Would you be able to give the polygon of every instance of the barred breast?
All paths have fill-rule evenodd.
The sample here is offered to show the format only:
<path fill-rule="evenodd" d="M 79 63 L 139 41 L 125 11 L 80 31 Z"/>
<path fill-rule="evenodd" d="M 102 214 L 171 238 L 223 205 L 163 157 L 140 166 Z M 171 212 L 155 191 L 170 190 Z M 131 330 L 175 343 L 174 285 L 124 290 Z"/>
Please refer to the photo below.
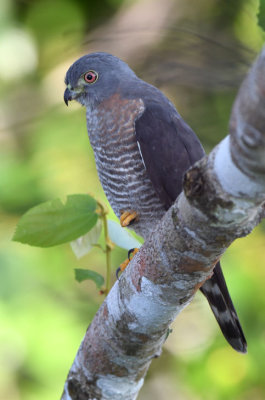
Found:
<path fill-rule="evenodd" d="M 144 105 L 141 99 L 122 99 L 117 93 L 100 104 L 93 110 L 87 108 L 87 127 L 91 145 L 94 151 L 97 169 L 100 180 L 107 198 L 117 217 L 120 218 L 123 211 L 135 210 L 139 216 L 138 220 L 134 222 L 131 227 L 135 232 L 146 238 L 156 224 L 165 212 L 165 210 L 159 199 L 147 174 L 135 136 L 135 120 L 144 112 Z"/>

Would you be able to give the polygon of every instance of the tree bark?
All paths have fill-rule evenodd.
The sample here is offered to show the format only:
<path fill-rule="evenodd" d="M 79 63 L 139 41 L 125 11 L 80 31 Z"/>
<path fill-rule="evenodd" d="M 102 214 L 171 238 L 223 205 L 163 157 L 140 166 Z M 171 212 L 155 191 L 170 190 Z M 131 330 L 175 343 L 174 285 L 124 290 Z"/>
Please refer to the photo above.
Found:
<path fill-rule="evenodd" d="M 211 276 L 214 266 L 227 248 L 235 239 L 247 235 L 261 221 L 265 202 L 265 47 L 241 87 L 233 108 L 230 124 L 230 134 L 207 156 L 193 166 L 186 174 L 184 180 L 184 190 L 131 262 L 119 280 L 114 285 L 89 327 L 71 368 L 65 385 L 62 400 L 90 400 L 94 399 L 131 400 L 136 399 L 151 361 L 160 355 L 163 344 L 167 338 L 169 326 L 180 311 L 190 303 L 196 291 Z"/>

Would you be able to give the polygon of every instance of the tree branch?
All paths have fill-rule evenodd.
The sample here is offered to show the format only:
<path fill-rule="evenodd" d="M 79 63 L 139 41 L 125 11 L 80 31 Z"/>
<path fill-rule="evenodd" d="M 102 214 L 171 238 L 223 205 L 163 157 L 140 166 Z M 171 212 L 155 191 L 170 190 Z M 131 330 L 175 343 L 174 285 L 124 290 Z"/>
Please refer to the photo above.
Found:
<path fill-rule="evenodd" d="M 242 85 L 233 108 L 230 125 L 231 135 L 227 137 L 206 157 L 197 163 L 186 173 L 184 181 L 184 190 L 156 228 L 152 236 L 146 241 L 120 278 L 113 287 L 89 327 L 67 378 L 62 399 L 82 400 L 95 399 L 131 400 L 136 399 L 151 361 L 160 355 L 162 346 L 167 337 L 169 325 L 184 307 L 189 304 L 198 288 L 210 277 L 215 264 L 230 244 L 236 239 L 249 233 L 260 222 L 265 199 L 265 47 Z"/>

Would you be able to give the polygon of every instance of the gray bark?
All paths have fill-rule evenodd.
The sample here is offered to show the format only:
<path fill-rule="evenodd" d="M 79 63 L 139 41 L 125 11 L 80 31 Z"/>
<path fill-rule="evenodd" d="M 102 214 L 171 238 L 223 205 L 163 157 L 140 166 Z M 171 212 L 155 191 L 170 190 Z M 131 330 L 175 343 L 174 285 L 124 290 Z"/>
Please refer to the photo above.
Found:
<path fill-rule="evenodd" d="M 151 361 L 160 355 L 163 344 L 167 337 L 169 325 L 181 310 L 189 304 L 198 288 L 210 277 L 215 264 L 227 248 L 235 239 L 247 235 L 259 222 L 264 211 L 265 195 L 265 48 L 242 84 L 233 108 L 230 125 L 230 134 L 206 157 L 192 167 L 186 174 L 184 181 L 184 190 L 163 218 L 148 241 L 142 247 L 121 277 L 115 284 L 90 325 L 86 333 L 69 373 L 62 396 L 63 400 L 87 400 L 97 399 L 128 400 L 136 399 Z"/>

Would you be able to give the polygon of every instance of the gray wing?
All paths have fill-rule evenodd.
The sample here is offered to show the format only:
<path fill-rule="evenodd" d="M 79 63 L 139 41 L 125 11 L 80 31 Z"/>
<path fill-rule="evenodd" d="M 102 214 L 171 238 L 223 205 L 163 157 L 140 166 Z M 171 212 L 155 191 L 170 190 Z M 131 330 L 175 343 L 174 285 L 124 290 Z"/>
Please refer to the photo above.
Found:
<path fill-rule="evenodd" d="M 173 112 L 171 108 L 165 107 L 155 103 L 151 103 L 147 107 L 141 117 L 136 121 L 135 126 L 136 138 L 139 145 L 147 172 L 160 199 L 167 210 L 182 190 L 182 185 L 183 175 L 192 164 L 204 156 L 204 151 L 196 135 L 178 114 Z"/>

